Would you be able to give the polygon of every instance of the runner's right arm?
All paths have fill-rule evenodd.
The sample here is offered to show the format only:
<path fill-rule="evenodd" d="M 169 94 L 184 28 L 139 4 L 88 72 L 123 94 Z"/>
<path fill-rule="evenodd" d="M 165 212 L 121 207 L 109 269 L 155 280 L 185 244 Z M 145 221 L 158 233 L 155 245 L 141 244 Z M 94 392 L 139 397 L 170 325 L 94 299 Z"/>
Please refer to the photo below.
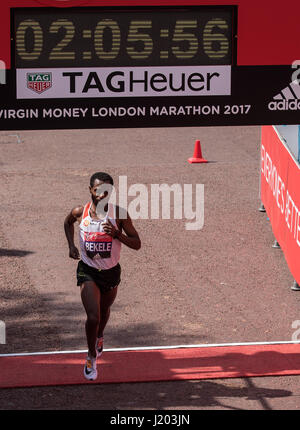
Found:
<path fill-rule="evenodd" d="M 64 224 L 64 229 L 66 237 L 68 242 L 69 248 L 69 257 L 75 259 L 80 259 L 80 254 L 77 247 L 75 246 L 74 241 L 74 224 L 76 221 L 80 222 L 83 212 L 84 207 L 83 206 L 79 206 L 72 209 L 65 219 Z"/>

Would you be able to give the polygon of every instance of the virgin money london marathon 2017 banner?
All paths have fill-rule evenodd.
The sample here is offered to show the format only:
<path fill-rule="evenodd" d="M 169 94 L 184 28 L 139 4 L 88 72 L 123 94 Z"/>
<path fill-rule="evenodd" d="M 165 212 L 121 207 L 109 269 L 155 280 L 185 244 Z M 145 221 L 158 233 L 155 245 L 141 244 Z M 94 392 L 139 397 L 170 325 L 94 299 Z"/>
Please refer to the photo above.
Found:
<path fill-rule="evenodd" d="M 1 106 L 0 111 L 0 130 L 103 128 L 213 126 L 295 124 L 299 123 L 300 99 L 300 86 L 291 81 L 293 69 L 289 66 L 213 66 L 132 67 L 90 68 L 63 68 L 24 69 L 8 70 L 6 74 L 6 85 L 0 85 Z"/>

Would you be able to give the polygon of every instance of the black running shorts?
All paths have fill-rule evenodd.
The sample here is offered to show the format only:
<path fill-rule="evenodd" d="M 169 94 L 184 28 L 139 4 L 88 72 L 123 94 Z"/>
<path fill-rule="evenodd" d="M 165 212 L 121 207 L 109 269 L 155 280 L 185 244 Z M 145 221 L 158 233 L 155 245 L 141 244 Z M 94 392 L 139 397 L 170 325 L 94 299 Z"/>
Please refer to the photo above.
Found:
<path fill-rule="evenodd" d="M 121 281 L 121 267 L 119 263 L 115 266 L 109 269 L 105 270 L 99 270 L 90 266 L 86 264 L 81 260 L 79 260 L 77 268 L 77 285 L 79 286 L 86 281 L 94 281 L 99 288 L 102 293 L 109 291 L 119 285 Z"/>

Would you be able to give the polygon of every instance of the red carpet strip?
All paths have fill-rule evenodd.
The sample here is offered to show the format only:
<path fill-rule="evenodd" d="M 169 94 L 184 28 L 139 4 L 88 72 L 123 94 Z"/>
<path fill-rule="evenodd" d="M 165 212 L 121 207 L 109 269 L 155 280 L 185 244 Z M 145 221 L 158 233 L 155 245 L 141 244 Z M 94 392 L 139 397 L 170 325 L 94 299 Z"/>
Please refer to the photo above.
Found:
<path fill-rule="evenodd" d="M 0 356 L 0 388 L 88 384 L 123 383 L 202 379 L 255 377 L 277 375 L 300 375 L 300 344 L 284 344 L 268 345 L 258 345 L 182 348 L 172 349 L 116 351 L 105 351 L 98 361 L 98 380 L 90 382 L 83 377 L 83 367 L 85 362 L 86 354 L 81 352 L 73 353 L 56 353 L 37 355 L 11 356 Z"/>

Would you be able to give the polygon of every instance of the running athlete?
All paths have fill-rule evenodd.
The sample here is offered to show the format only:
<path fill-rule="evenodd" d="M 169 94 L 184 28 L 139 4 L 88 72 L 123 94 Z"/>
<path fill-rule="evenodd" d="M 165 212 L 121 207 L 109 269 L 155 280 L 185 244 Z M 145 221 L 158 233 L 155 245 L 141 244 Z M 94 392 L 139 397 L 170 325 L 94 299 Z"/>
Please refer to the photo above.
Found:
<path fill-rule="evenodd" d="M 80 260 L 77 267 L 77 284 L 80 288 L 82 302 L 87 315 L 85 327 L 88 347 L 88 353 L 84 369 L 84 375 L 87 380 L 95 380 L 97 376 L 96 360 L 103 352 L 103 334 L 110 315 L 110 308 L 116 298 L 118 286 L 121 280 L 121 268 L 119 263 L 121 243 L 137 251 L 141 246 L 141 241 L 128 213 L 120 218 L 120 208 L 109 203 L 104 206 L 104 215 L 99 218 L 97 208 L 98 203 L 107 196 L 108 192 L 99 192 L 99 188 L 103 184 L 113 185 L 113 180 L 109 174 L 98 172 L 91 176 L 89 188 L 92 200 L 84 206 L 74 207 L 66 218 L 64 224 L 65 232 L 69 247 L 69 258 Z M 79 233 L 80 253 L 74 243 L 74 224 L 77 220 L 79 224 Z"/>

